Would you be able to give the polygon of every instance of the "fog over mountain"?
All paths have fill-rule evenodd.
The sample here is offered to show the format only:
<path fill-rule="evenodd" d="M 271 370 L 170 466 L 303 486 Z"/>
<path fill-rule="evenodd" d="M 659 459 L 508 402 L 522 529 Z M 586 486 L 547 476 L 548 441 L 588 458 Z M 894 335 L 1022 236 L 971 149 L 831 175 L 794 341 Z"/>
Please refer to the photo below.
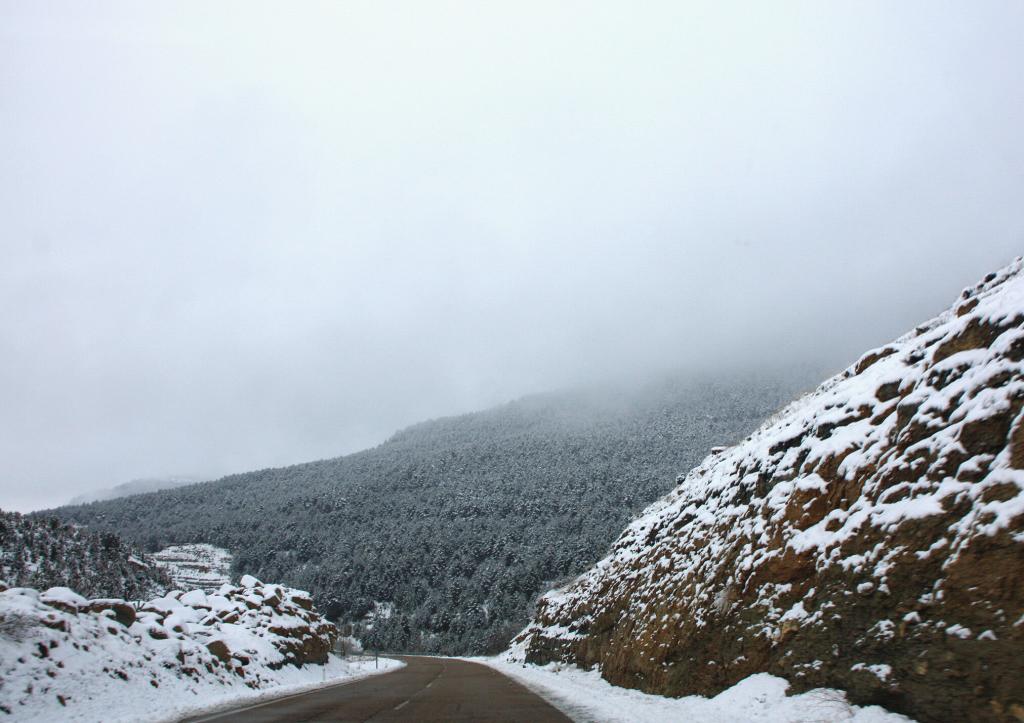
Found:
<path fill-rule="evenodd" d="M 0 3 L 0 424 L 0 509 L 51 507 L 89 490 L 187 469 L 202 477 L 331 457 L 373 445 L 416 421 L 483 408 L 532 393 L 623 377 L 648 378 L 668 370 L 746 369 L 797 361 L 837 369 L 945 307 L 956 292 L 1020 253 L 1024 239 L 1024 84 L 1024 5 L 1009 2 L 812 4 L 652 3 L 305 3 L 291 6 L 234 2 L 160 3 Z"/>
<path fill-rule="evenodd" d="M 115 499 L 131 495 L 141 494 L 193 484 L 203 481 L 197 477 L 183 476 L 175 476 L 173 477 L 149 478 L 136 479 L 108 488 L 91 491 L 73 498 L 67 503 L 72 505 L 89 503 L 97 501 Z"/>

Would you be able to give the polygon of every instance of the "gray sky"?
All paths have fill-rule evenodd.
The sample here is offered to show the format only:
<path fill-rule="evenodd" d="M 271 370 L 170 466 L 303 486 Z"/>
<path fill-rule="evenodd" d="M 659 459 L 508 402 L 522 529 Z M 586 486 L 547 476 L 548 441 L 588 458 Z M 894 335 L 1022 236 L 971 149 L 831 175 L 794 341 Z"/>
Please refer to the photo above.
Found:
<path fill-rule="evenodd" d="M 1019 2 L 783 3 L 312 3 L 61 3 L 0 1 L 0 507 L 25 510 L 57 504 L 84 490 L 160 474 L 212 475 L 354 452 L 419 419 L 478 408 L 528 393 L 624 373 L 810 358 L 841 364 L 946 307 L 963 287 L 1024 250 L 1024 4 Z"/>

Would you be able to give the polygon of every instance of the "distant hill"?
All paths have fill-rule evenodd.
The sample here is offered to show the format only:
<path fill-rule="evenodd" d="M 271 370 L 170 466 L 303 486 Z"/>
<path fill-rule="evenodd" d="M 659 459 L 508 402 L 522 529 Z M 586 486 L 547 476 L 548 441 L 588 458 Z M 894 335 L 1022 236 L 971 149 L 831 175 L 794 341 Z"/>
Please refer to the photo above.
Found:
<path fill-rule="evenodd" d="M 30 587 L 42 590 L 52 587 L 69 587 L 91 597 L 140 599 L 162 594 L 170 586 L 170 578 L 137 550 L 126 544 L 113 532 L 96 532 L 70 526 L 53 517 L 24 516 L 18 513 L 0 511 L 0 579 L 7 587 Z"/>
<path fill-rule="evenodd" d="M 534 396 L 482 412 L 426 422 L 401 431 L 376 448 L 339 458 L 229 476 L 218 481 L 54 511 L 64 519 L 102 530 L 117 531 L 153 552 L 173 543 L 203 542 L 226 548 L 234 557 L 234 571 L 310 590 L 330 618 L 352 623 L 368 645 L 385 649 L 458 653 L 497 652 L 525 623 L 538 593 L 594 563 L 632 516 L 673 487 L 675 476 L 696 464 L 713 446 L 737 442 L 817 375 L 789 371 L 752 377 L 673 378 L 649 385 L 612 387 Z"/>
<path fill-rule="evenodd" d="M 788 678 L 795 692 L 822 687 L 845 689 L 856 704 L 879 704 L 923 721 L 1024 721 L 1024 372 L 1024 261 L 1019 260 L 965 291 L 950 309 L 883 347 L 867 352 L 856 364 L 784 410 L 737 446 L 708 457 L 672 491 L 627 527 L 609 556 L 568 585 L 541 598 L 534 623 L 517 640 L 516 650 L 532 663 L 567 662 L 597 668 L 610 683 L 666 695 L 715 695 L 753 674 L 766 672 Z"/>
<path fill-rule="evenodd" d="M 172 477 L 158 477 L 137 479 L 109 488 L 88 492 L 73 498 L 68 504 L 77 505 L 141 494 L 193 484 L 202 481 L 201 478 L 188 476 L 174 476 Z"/>

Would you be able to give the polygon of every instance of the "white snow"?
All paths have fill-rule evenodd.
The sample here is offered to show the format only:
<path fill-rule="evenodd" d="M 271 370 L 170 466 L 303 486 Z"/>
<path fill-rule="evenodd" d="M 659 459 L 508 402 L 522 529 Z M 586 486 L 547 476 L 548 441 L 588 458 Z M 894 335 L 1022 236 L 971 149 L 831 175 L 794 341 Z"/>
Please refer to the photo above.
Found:
<path fill-rule="evenodd" d="M 156 564 L 167 571 L 176 587 L 185 590 L 198 589 L 211 592 L 230 581 L 230 571 L 232 556 L 228 550 L 204 543 L 191 543 L 180 545 L 173 545 L 165 548 L 152 556 Z"/>
<path fill-rule="evenodd" d="M 88 601 L 82 596 L 67 587 L 51 587 L 39 596 L 42 601 L 48 603 L 60 603 L 77 607 L 86 605 Z"/>
<path fill-rule="evenodd" d="M 886 664 L 872 664 L 858 663 L 851 666 L 851 670 L 856 671 L 863 671 L 868 672 L 874 675 L 880 680 L 885 681 L 892 675 L 892 667 Z"/>
<path fill-rule="evenodd" d="M 665 723 L 669 721 L 685 721 L 689 723 L 797 723 L 817 721 L 845 721 L 851 723 L 906 723 L 910 719 L 875 706 L 861 707 L 848 704 L 844 692 L 830 689 L 818 689 L 791 696 L 786 695 L 788 684 L 784 679 L 763 673 L 751 676 L 713 698 L 697 696 L 670 698 L 614 686 L 605 681 L 596 670 L 585 671 L 575 667 L 553 664 L 538 666 L 506 661 L 500 658 L 472 658 L 486 664 L 516 680 L 546 699 L 575 721 L 599 721 L 603 723 Z"/>
<path fill-rule="evenodd" d="M 953 624 L 945 629 L 946 634 L 964 639 L 969 639 L 973 637 L 972 631 L 968 628 L 959 624 Z"/>
<path fill-rule="evenodd" d="M 222 586 L 216 594 L 176 592 L 144 603 L 130 603 L 120 600 L 87 600 L 66 588 L 52 588 L 42 593 L 30 588 L 14 588 L 0 592 L 0 711 L 19 721 L 148 721 L 179 717 L 200 708 L 256 699 L 295 688 L 345 680 L 394 669 L 396 661 L 366 662 L 330 658 L 327 664 L 300 663 L 326 651 L 337 630 L 314 611 L 307 593 L 247 578 L 248 587 Z"/>

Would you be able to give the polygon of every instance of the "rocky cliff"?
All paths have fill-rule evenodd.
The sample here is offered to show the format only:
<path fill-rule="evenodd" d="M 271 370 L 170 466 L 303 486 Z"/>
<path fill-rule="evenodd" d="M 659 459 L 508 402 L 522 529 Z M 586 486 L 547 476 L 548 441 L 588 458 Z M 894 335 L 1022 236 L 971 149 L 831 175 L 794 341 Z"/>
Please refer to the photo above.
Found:
<path fill-rule="evenodd" d="M 740 444 L 710 456 L 627 528 L 607 557 L 569 585 L 542 598 L 534 621 L 516 641 L 529 662 L 565 661 L 599 669 L 614 684 L 670 695 L 715 694 L 756 672 L 768 672 L 788 678 L 794 691 L 824 686 L 845 689 L 855 703 L 876 703 L 923 720 L 1024 720 L 1024 412 L 1024 276 L 1021 259 L 966 291 L 951 309 L 890 344 L 865 354 L 854 366 L 780 412 Z"/>

